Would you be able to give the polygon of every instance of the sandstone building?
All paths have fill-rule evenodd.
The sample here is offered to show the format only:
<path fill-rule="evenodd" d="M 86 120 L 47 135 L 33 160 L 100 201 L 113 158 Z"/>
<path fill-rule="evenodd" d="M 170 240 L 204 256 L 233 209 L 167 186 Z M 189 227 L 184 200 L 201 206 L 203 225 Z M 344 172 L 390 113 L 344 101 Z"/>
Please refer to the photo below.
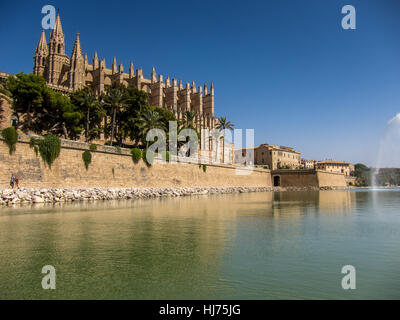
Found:
<path fill-rule="evenodd" d="M 296 151 L 292 148 L 283 146 L 278 147 L 277 145 L 271 145 L 264 143 L 259 146 L 255 148 L 251 149 L 241 149 L 235 150 L 235 162 L 239 163 L 241 157 L 246 157 L 246 164 L 250 165 L 263 166 L 268 168 L 274 170 L 282 168 L 288 168 L 293 169 L 300 168 L 301 164 L 301 152 Z M 254 154 L 254 163 L 251 163 L 251 155 L 252 151 Z"/>
<path fill-rule="evenodd" d="M 301 161 L 301 165 L 303 169 L 311 170 L 315 169 L 316 160 L 312 160 L 302 159 Z"/>
<path fill-rule="evenodd" d="M 83 56 L 79 33 L 77 33 L 74 46 L 70 57 L 65 52 L 65 42 L 59 13 L 57 15 L 54 27 L 51 33 L 48 46 L 44 30 L 43 30 L 34 55 L 34 73 L 45 77 L 49 87 L 59 92 L 68 93 L 88 85 L 97 93 L 103 92 L 105 88 L 113 83 L 121 83 L 127 86 L 134 86 L 148 93 L 150 105 L 166 108 L 174 113 L 180 120 L 186 111 L 194 111 L 196 115 L 195 122 L 197 128 L 214 128 L 218 120 L 214 115 L 214 87 L 212 81 L 209 91 L 207 85 L 196 87 L 194 82 L 183 85 L 181 80 L 172 79 L 168 76 L 164 81 L 163 75 L 157 75 L 154 66 L 149 79 L 145 77 L 141 68 L 135 70 L 132 61 L 127 72 L 125 72 L 122 63 L 118 65 L 114 56 L 111 68 L 107 68 L 105 59 L 99 60 L 96 51 L 90 64 L 86 53 Z"/>
<path fill-rule="evenodd" d="M 323 160 L 325 161 L 320 161 L 316 163 L 316 169 L 324 170 L 330 172 L 337 173 L 341 173 L 347 176 L 350 176 L 350 172 L 354 171 L 354 167 L 355 166 L 350 163 L 342 161 L 330 160 Z"/>

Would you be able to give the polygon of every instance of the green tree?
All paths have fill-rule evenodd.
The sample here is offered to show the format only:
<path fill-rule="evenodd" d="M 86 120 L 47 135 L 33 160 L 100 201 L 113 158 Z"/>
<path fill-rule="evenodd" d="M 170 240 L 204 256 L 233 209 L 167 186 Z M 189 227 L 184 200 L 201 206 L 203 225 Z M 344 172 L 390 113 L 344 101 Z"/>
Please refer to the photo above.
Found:
<path fill-rule="evenodd" d="M 83 115 L 79 108 L 72 103 L 69 97 L 56 92 L 49 88 L 45 88 L 43 95 L 43 100 L 41 104 L 35 108 L 34 117 L 32 124 L 33 131 L 39 134 L 48 133 L 52 133 L 59 136 L 63 135 L 65 139 L 77 139 L 82 131 L 82 127 L 80 126 Z"/>
<path fill-rule="evenodd" d="M 372 185 L 371 184 L 371 178 L 372 172 L 370 168 L 365 165 L 361 163 L 357 163 L 354 167 L 355 167 L 353 174 L 356 178 L 356 181 L 357 185 L 364 186 Z"/>
<path fill-rule="evenodd" d="M 12 103 L 12 94 L 7 87 L 7 82 L 2 80 L 1 82 L 0 80 L 0 100 L 5 100 L 10 103 Z"/>
<path fill-rule="evenodd" d="M 129 136 L 132 141 L 138 144 L 140 137 L 140 133 L 136 123 L 140 113 L 149 108 L 148 103 L 148 97 L 147 93 L 143 91 L 138 89 L 134 85 L 127 88 L 123 87 L 127 98 L 124 108 L 120 109 L 117 113 L 117 137 L 119 140 L 121 145 L 123 140 Z"/>
<path fill-rule="evenodd" d="M 147 133 L 149 130 L 158 128 L 159 129 L 165 130 L 165 124 L 159 113 L 156 111 L 148 109 L 142 112 L 137 120 L 137 124 L 136 124 L 139 130 L 139 137 L 142 139 L 143 145 L 145 142 L 146 146 L 146 150 L 148 147 L 149 141 L 145 141 Z"/>
<path fill-rule="evenodd" d="M 112 146 L 113 142 L 115 125 L 116 121 L 116 116 L 117 110 L 119 110 L 125 105 L 126 105 L 128 99 L 124 89 L 120 87 L 111 87 L 107 89 L 106 95 L 104 97 L 104 105 L 110 108 L 112 115 L 111 141 L 110 145 Z"/>
<path fill-rule="evenodd" d="M 42 76 L 33 74 L 20 73 L 14 76 L 10 75 L 7 80 L 7 88 L 11 93 L 14 100 L 13 109 L 20 119 L 19 115 L 23 115 L 22 120 L 22 125 L 24 130 L 30 130 L 32 122 L 32 114 L 38 106 L 40 106 L 43 100 L 43 94 L 46 88 L 46 81 Z"/>
<path fill-rule="evenodd" d="M 92 89 L 88 87 L 84 87 L 83 89 L 78 90 L 71 94 L 70 98 L 72 103 L 77 106 L 78 106 L 81 112 L 85 113 L 84 121 L 85 133 L 85 141 L 88 142 L 97 136 L 101 125 L 101 121 L 105 115 L 105 112 L 101 105 L 99 100 L 94 93 Z"/>
<path fill-rule="evenodd" d="M 231 123 L 231 121 L 227 121 L 226 117 L 219 117 L 218 119 L 218 123 L 216 126 L 216 127 L 221 133 L 222 131 L 224 132 L 223 137 L 223 163 L 225 159 L 224 155 L 225 153 L 225 130 L 231 130 L 231 132 L 234 128 L 234 124 Z"/>
<path fill-rule="evenodd" d="M 183 128 L 188 128 L 195 129 L 195 119 L 196 113 L 193 111 L 187 111 L 183 114 L 183 118 L 180 122 L 180 126 L 183 130 Z"/>

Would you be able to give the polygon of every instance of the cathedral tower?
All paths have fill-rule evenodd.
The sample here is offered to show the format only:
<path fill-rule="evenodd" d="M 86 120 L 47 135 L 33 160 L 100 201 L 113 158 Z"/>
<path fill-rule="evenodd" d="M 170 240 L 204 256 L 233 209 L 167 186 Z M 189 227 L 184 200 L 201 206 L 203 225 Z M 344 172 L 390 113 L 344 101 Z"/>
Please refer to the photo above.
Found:
<path fill-rule="evenodd" d="M 44 76 L 45 74 L 46 60 L 48 56 L 48 49 L 44 30 L 42 30 L 41 36 L 37 47 L 35 51 L 34 62 L 34 73 L 40 75 Z"/>
<path fill-rule="evenodd" d="M 51 33 L 49 43 L 49 65 L 47 79 L 48 83 L 55 85 L 62 85 L 65 79 L 63 78 L 64 74 L 63 66 L 69 64 L 68 56 L 65 55 L 65 46 L 64 35 L 62 29 L 61 22 L 59 13 L 57 15 L 53 31 Z"/>
<path fill-rule="evenodd" d="M 85 78 L 84 59 L 82 54 L 79 33 L 77 33 L 75 42 L 71 56 L 70 66 L 69 79 L 69 83 L 70 87 L 74 90 L 81 88 L 85 85 Z"/>

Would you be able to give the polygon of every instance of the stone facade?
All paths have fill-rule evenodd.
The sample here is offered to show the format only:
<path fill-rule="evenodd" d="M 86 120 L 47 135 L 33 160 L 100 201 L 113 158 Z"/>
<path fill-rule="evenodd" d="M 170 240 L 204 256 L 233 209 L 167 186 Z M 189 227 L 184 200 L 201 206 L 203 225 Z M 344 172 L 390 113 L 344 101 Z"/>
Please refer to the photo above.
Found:
<path fill-rule="evenodd" d="M 70 57 L 65 52 L 65 41 L 59 14 L 57 14 L 54 28 L 51 33 L 48 46 L 44 30 L 42 33 L 34 57 L 34 73 L 45 77 L 48 86 L 57 91 L 69 93 L 85 86 L 90 86 L 98 95 L 113 83 L 119 83 L 129 86 L 135 86 L 149 94 L 149 104 L 167 109 L 174 113 L 177 118 L 181 119 L 186 111 L 194 111 L 196 115 L 195 122 L 197 128 L 214 128 L 217 123 L 217 119 L 214 115 L 214 87 L 212 81 L 209 90 L 207 85 L 196 87 L 195 82 L 183 84 L 181 80 L 171 79 L 168 75 L 164 82 L 163 75 L 157 75 L 154 66 L 149 79 L 145 77 L 141 68 L 135 70 L 131 61 L 128 72 L 124 72 L 124 67 L 121 62 L 118 66 L 114 56 L 111 69 L 106 67 L 105 59 L 99 60 L 96 51 L 90 64 L 88 58 L 82 51 L 79 32 L 77 33 L 74 46 Z"/>
<path fill-rule="evenodd" d="M 315 169 L 316 160 L 310 160 L 302 159 L 301 162 L 301 167 L 304 169 L 312 170 Z"/>
<path fill-rule="evenodd" d="M 282 167 L 289 167 L 292 169 L 300 168 L 301 164 L 301 153 L 289 147 L 271 145 L 264 143 L 259 146 L 250 150 L 251 149 L 241 149 L 235 150 L 235 163 L 239 163 L 241 157 L 249 157 L 253 151 L 254 153 L 254 165 L 259 166 L 264 166 L 270 169 L 274 170 L 278 169 Z M 250 164 L 251 160 L 246 159 L 246 163 Z"/>
<path fill-rule="evenodd" d="M 300 188 L 304 187 L 325 188 L 346 188 L 347 186 L 344 174 L 338 173 L 329 172 L 318 170 L 272 170 L 271 173 L 272 179 L 272 183 L 274 187 L 281 187 L 285 188 L 296 187 Z"/>
<path fill-rule="evenodd" d="M 348 162 L 332 160 L 327 160 L 323 161 L 320 161 L 316 163 L 316 168 L 322 170 L 335 173 L 341 173 L 347 176 L 350 176 L 350 172 L 354 171 L 354 166 Z"/>

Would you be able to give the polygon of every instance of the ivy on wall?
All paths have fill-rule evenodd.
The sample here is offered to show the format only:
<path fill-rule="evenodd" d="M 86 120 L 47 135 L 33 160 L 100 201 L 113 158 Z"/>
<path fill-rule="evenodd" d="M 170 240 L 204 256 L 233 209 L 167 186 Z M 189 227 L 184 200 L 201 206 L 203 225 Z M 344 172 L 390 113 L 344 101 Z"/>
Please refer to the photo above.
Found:
<path fill-rule="evenodd" d="M 90 163 L 91 163 L 92 157 L 91 152 L 89 150 L 85 150 L 82 154 L 82 158 L 86 169 L 87 171 Z"/>
<path fill-rule="evenodd" d="M 61 141 L 57 136 L 50 134 L 46 135 L 45 135 L 43 139 L 39 139 L 38 145 L 39 149 L 39 152 L 44 162 L 48 164 L 48 165 L 51 170 L 51 166 L 57 157 L 59 156 L 61 148 Z"/>
<path fill-rule="evenodd" d="M 13 126 L 6 128 L 1 131 L 2 136 L 4 140 L 4 143 L 8 146 L 9 150 L 9 154 L 12 155 L 16 150 L 16 144 L 18 140 L 18 134 L 16 130 Z"/>

